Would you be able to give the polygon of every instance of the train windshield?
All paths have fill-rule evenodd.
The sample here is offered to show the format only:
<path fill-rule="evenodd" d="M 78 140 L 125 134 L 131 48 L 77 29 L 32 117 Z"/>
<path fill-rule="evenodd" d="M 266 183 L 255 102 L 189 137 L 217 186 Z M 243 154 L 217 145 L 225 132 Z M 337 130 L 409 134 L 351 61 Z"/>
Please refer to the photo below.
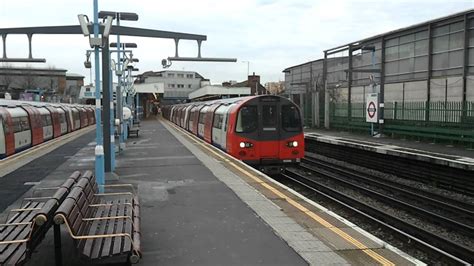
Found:
<path fill-rule="evenodd" d="M 262 125 L 263 131 L 275 131 L 277 128 L 277 110 L 276 112 L 277 106 L 275 105 L 263 105 L 262 108 Z"/>
<path fill-rule="evenodd" d="M 258 125 L 258 121 L 257 106 L 243 106 L 239 111 L 237 119 L 236 130 L 236 132 L 241 133 L 249 133 L 253 132 L 257 129 Z"/>
<path fill-rule="evenodd" d="M 293 132 L 297 131 L 301 131 L 301 121 L 299 111 L 295 106 L 287 105 L 283 106 L 282 107 L 282 127 L 285 131 L 289 131 Z"/>

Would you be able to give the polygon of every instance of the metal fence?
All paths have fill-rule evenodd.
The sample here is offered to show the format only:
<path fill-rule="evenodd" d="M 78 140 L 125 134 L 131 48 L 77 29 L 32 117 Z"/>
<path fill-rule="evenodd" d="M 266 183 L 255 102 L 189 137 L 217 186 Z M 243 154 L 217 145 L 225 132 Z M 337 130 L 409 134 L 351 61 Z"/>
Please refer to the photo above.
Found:
<path fill-rule="evenodd" d="M 458 123 L 462 124 L 466 122 L 471 122 L 474 117 L 474 102 L 449 102 L 385 102 L 384 115 L 384 120 L 415 121 L 451 123 Z M 348 118 L 349 110 L 351 114 L 351 118 L 363 118 L 365 122 L 367 103 L 351 103 L 351 108 L 348 107 L 348 103 L 331 103 L 331 116 L 335 119 Z"/>
<path fill-rule="evenodd" d="M 443 102 L 385 102 L 384 109 L 384 132 L 389 134 L 422 137 L 444 140 L 464 142 L 474 144 L 474 102 L 453 102 L 445 101 Z M 366 111 L 367 107 L 365 103 L 351 103 L 350 108 L 348 103 L 332 103 L 330 107 L 330 118 L 332 128 L 356 131 L 370 132 L 370 123 L 366 123 Z"/>

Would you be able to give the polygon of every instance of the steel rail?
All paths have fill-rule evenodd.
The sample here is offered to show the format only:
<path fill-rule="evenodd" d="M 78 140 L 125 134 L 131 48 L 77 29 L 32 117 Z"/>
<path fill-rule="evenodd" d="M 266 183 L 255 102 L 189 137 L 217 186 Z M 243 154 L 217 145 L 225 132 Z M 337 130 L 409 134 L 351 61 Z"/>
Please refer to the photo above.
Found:
<path fill-rule="evenodd" d="M 464 234 L 470 237 L 474 237 L 474 227 L 462 223 L 413 205 L 392 197 L 373 190 L 345 180 L 334 173 L 326 170 L 318 170 L 302 165 L 299 166 L 306 171 L 311 171 L 316 174 L 329 178 L 333 181 L 343 185 L 351 189 L 362 193 L 368 196 L 379 200 L 384 203 L 401 209 L 411 213 L 417 217 L 422 217 L 428 220 L 432 223 L 437 224 L 450 229 L 461 234 Z"/>
<path fill-rule="evenodd" d="M 287 169 L 282 177 L 297 183 L 335 203 L 358 214 L 397 235 L 402 239 L 408 239 L 409 242 L 416 244 L 419 248 L 437 256 L 448 259 L 452 263 L 456 263 L 469 264 L 474 256 L 474 251 L 464 246 L 411 224 L 380 210 L 366 204 L 358 200 L 332 188 Z"/>
<path fill-rule="evenodd" d="M 414 188 L 414 187 L 390 180 L 378 178 L 371 174 L 360 170 L 351 169 L 344 166 L 332 164 L 310 156 L 307 156 L 301 160 L 302 162 L 336 172 L 348 177 L 354 178 L 367 184 L 372 186 L 376 186 L 382 189 L 389 189 L 405 196 L 410 197 L 419 201 L 424 201 L 428 204 L 430 204 L 439 208 L 440 207 L 449 212 L 456 212 L 456 215 L 460 213 L 470 218 L 474 216 L 474 205 L 443 196 L 435 193 L 424 190 Z"/>

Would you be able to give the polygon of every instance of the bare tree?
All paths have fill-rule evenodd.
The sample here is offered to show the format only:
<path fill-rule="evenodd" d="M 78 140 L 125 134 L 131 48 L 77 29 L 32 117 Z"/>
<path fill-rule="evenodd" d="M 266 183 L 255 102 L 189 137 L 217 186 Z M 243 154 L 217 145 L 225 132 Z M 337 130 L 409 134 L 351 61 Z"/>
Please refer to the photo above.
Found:
<path fill-rule="evenodd" d="M 3 92 L 7 92 L 9 89 L 14 80 L 13 76 L 7 73 L 9 68 L 10 69 L 13 67 L 9 64 L 3 64 L 2 67 L 7 71 L 2 75 L 0 77 L 0 84 L 1 84 L 0 88 L 1 88 Z"/>
<path fill-rule="evenodd" d="M 23 79 L 22 86 L 22 88 L 26 90 L 29 89 L 34 89 L 38 87 L 38 78 L 34 75 L 31 67 L 29 66 L 28 65 L 25 69 L 25 75 Z"/>

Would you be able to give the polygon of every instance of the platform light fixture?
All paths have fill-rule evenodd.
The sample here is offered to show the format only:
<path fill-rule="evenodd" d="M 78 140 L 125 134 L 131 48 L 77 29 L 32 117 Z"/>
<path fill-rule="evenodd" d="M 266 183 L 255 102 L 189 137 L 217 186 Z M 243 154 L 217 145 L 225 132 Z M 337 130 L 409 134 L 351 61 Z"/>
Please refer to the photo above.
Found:
<path fill-rule="evenodd" d="M 80 14 L 79 13 L 78 18 L 81 28 L 82 32 L 84 36 L 89 36 L 90 34 L 89 29 L 89 25 L 91 25 L 87 16 L 88 15 Z"/>

